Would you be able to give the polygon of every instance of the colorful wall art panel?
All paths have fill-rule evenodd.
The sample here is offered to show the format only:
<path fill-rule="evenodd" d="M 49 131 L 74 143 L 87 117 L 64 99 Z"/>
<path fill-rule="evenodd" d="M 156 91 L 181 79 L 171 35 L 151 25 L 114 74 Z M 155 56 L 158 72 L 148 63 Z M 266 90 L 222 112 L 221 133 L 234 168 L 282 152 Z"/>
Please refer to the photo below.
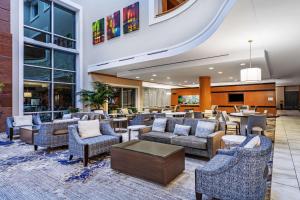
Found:
<path fill-rule="evenodd" d="M 125 8 L 123 8 L 123 30 L 124 34 L 129 33 L 134 31 L 139 30 L 139 2 L 137 2 Z"/>
<path fill-rule="evenodd" d="M 104 37 L 105 32 L 104 29 L 104 25 L 105 21 L 103 17 L 102 19 L 98 20 L 94 22 L 93 22 L 92 26 L 93 30 L 93 43 L 94 45 L 104 42 L 105 36 Z"/>
<path fill-rule="evenodd" d="M 109 40 L 113 38 L 121 36 L 120 35 L 120 11 L 118 11 L 113 14 L 114 15 L 107 16 L 107 39 Z"/>

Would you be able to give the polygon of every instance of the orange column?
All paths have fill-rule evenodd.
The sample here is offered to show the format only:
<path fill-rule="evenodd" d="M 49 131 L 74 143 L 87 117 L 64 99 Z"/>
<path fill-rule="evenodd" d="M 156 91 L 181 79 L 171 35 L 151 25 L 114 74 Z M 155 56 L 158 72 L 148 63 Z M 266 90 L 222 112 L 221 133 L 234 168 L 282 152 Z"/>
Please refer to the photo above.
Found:
<path fill-rule="evenodd" d="M 204 111 L 206 109 L 211 109 L 211 78 L 207 76 L 201 76 L 203 77 L 199 77 L 200 96 L 200 111 Z"/>

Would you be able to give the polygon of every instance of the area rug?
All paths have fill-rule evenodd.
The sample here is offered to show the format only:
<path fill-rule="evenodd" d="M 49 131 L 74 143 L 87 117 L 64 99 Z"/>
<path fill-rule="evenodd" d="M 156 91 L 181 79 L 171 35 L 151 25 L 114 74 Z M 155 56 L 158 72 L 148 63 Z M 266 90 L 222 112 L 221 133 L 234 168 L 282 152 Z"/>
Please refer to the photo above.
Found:
<path fill-rule="evenodd" d="M 35 152 L 32 145 L 28 145 L 17 139 L 12 142 L 8 141 L 4 134 L 0 134 L 0 199 L 25 199 L 29 200 L 52 199 L 90 199 L 113 200 L 157 200 L 164 200 L 195 199 L 194 172 L 195 168 L 203 165 L 208 161 L 197 158 L 186 157 L 185 167 L 185 171 L 166 187 L 150 182 L 123 174 L 110 168 L 110 155 L 105 155 L 90 161 L 88 167 L 83 167 L 81 160 L 75 158 L 69 162 L 68 157 L 68 151 L 65 149 L 57 149 L 48 153 L 42 149 Z M 203 199 L 210 199 L 206 197 Z"/>

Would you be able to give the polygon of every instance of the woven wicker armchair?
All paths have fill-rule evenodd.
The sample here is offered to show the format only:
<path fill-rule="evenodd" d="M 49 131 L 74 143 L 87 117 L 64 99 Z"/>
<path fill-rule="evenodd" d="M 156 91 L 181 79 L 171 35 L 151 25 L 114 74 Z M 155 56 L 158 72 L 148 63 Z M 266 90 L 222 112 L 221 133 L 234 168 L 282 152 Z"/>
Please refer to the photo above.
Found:
<path fill-rule="evenodd" d="M 252 138 L 250 137 L 239 147 L 232 150 L 219 150 L 217 155 L 204 166 L 200 167 L 195 170 L 196 175 L 195 182 L 196 198 L 201 199 L 203 194 L 213 198 L 229 200 L 246 200 L 250 199 L 261 200 L 265 197 L 268 168 L 267 164 L 270 159 L 272 144 L 271 140 L 263 136 L 260 136 L 261 141 L 261 145 L 252 149 L 248 149 L 241 147 L 244 145 Z"/>
<path fill-rule="evenodd" d="M 86 167 L 88 163 L 88 159 L 94 156 L 110 151 L 112 145 L 123 142 L 122 141 L 122 136 L 115 133 L 108 122 L 100 122 L 100 131 L 102 135 L 97 137 L 87 138 L 83 139 L 79 136 L 78 131 L 78 127 L 77 125 L 73 125 L 69 126 L 68 130 L 69 132 L 69 150 L 70 160 L 75 156 L 76 156 L 83 159 L 83 163 Z"/>

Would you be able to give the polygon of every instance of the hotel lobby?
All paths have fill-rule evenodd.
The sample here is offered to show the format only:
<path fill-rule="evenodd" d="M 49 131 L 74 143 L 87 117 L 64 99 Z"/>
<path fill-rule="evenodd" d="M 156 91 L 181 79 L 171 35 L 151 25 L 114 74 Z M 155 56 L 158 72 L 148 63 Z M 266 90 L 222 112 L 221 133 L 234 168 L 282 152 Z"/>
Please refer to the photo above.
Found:
<path fill-rule="evenodd" d="M 150 200 L 162 199 L 173 200 L 215 199 L 234 200 L 296 200 L 300 198 L 300 45 L 299 34 L 300 2 L 296 0 L 136 0 L 109 1 L 61 0 L 0 0 L 0 199 L 8 200 L 17 199 L 70 199 L 137 200 L 141 199 Z"/>

